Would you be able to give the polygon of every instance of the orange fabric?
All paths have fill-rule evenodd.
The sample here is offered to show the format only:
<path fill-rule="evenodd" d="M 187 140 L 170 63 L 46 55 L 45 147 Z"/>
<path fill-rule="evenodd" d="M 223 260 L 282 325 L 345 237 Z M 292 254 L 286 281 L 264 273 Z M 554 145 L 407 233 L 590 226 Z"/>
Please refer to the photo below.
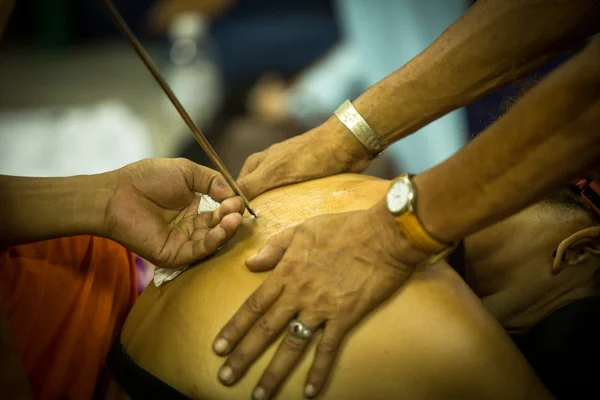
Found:
<path fill-rule="evenodd" d="M 39 399 L 56 399 L 60 397 L 72 399 L 91 399 L 110 346 L 121 327 L 137 295 L 134 257 L 128 250 L 110 240 L 87 236 L 78 236 L 34 243 L 10 248 L 0 252 L 0 294 L 35 397 Z"/>

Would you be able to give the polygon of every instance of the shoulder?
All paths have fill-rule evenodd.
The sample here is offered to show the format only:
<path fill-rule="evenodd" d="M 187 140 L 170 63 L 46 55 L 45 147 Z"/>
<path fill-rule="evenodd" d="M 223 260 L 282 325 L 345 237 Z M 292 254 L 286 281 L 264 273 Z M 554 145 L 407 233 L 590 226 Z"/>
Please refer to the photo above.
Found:
<path fill-rule="evenodd" d="M 395 333 L 386 338 L 389 345 L 387 350 L 398 355 L 395 368 L 400 373 L 395 377 L 397 382 L 399 376 L 420 381 L 426 377 L 424 398 L 542 399 L 551 397 L 503 328 L 483 306 L 481 302 L 458 275 L 444 262 L 418 269 L 409 283 L 382 311 L 389 327 L 392 322 L 396 327 L 386 329 Z M 385 330 L 382 320 L 380 330 Z M 414 390 L 422 391 L 415 386 Z M 380 317 L 376 314 L 373 319 Z"/>

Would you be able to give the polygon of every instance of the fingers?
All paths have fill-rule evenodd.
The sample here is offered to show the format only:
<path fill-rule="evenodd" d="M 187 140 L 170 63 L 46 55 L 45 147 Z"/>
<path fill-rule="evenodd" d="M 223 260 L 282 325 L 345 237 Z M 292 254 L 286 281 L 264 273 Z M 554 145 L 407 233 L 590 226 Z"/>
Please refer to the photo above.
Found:
<path fill-rule="evenodd" d="M 220 173 L 218 173 L 211 182 L 210 186 L 207 192 L 199 192 L 202 193 L 207 193 L 215 200 L 219 202 L 223 202 L 224 200 L 229 198 L 235 195 L 232 188 L 228 184 Z"/>
<path fill-rule="evenodd" d="M 254 171 L 260 163 L 265 159 L 266 153 L 264 152 L 258 152 L 260 153 L 255 153 L 249 156 L 244 163 L 240 172 L 238 179 L 243 177 L 248 174 Z"/>
<path fill-rule="evenodd" d="M 283 289 L 281 285 L 274 281 L 272 276 L 260 286 L 244 303 L 236 313 L 227 323 L 217 336 L 213 344 L 213 348 L 216 353 L 220 355 L 224 355 L 231 351 L 259 318 L 264 314 L 279 297 Z"/>
<path fill-rule="evenodd" d="M 246 160 L 238 178 L 237 183 L 240 188 L 250 200 L 254 198 L 265 191 L 263 182 L 264 174 L 260 173 L 260 169 L 259 167 L 266 157 L 267 152 L 262 152 L 260 153 L 256 153 L 252 155 Z"/>
<path fill-rule="evenodd" d="M 207 167 L 199 165 L 189 160 L 182 158 L 174 160 L 185 173 L 184 174 L 190 190 L 199 193 L 208 194 L 215 200 L 221 202 L 226 199 L 235 196 L 233 191 L 219 172 Z"/>
<path fill-rule="evenodd" d="M 306 397 L 311 398 L 315 397 L 323 390 L 332 369 L 344 337 L 346 333 L 346 329 L 341 325 L 330 322 L 328 322 L 323 335 L 318 343 L 312 365 L 307 379 L 304 393 Z"/>
<path fill-rule="evenodd" d="M 170 264 L 178 266 L 195 262 L 211 254 L 227 243 L 231 239 L 242 222 L 243 218 L 239 210 L 243 208 L 243 203 L 240 197 L 235 197 L 230 199 L 225 200 L 218 209 L 212 212 L 204 212 L 194 217 L 193 224 L 193 230 L 189 239 L 183 237 L 184 242 L 179 249 L 174 259 Z"/>
<path fill-rule="evenodd" d="M 291 302 L 283 300 L 280 297 L 266 313 L 260 317 L 254 324 L 249 327 L 249 331 L 231 353 L 221 369 L 219 373 L 219 378 L 224 384 L 229 385 L 234 383 L 242 377 L 248 369 L 265 350 L 279 335 L 288 325 L 289 322 L 297 312 L 296 306 L 290 306 Z"/>
<path fill-rule="evenodd" d="M 243 218 L 240 214 L 234 213 L 235 214 L 230 214 L 224 217 L 219 225 L 205 233 L 201 231 L 195 231 L 192 237 L 194 241 L 196 235 L 205 237 L 199 238 L 196 241 L 199 248 L 201 251 L 200 258 L 204 257 L 212 253 L 227 243 L 232 238 L 240 224 L 242 223 Z"/>
<path fill-rule="evenodd" d="M 217 226 L 209 230 L 206 229 L 205 221 L 201 223 L 204 228 L 194 230 L 192 234 L 191 239 L 184 242 L 179 249 L 173 260 L 168 263 L 169 266 L 179 266 L 192 263 L 206 257 L 214 252 L 224 245 L 230 240 L 241 223 L 243 218 L 239 213 L 233 213 L 225 216 Z M 193 222 L 196 226 L 197 221 Z"/>
<path fill-rule="evenodd" d="M 222 220 L 226 216 L 233 213 L 237 213 L 242 215 L 245 207 L 243 201 L 240 197 L 233 197 L 222 202 L 216 210 L 212 212 L 200 213 L 196 220 L 200 219 L 203 219 L 206 227 L 213 228 L 217 226 Z M 196 221 L 195 222 L 195 227 L 196 229 L 201 227 L 201 225 L 196 226 Z"/>
<path fill-rule="evenodd" d="M 263 374 L 258 384 L 253 393 L 253 399 L 260 400 L 264 400 L 272 398 L 278 389 L 299 362 L 308 347 L 310 340 L 296 337 L 288 333 L 283 340 L 269 365 Z M 308 327 L 314 333 L 323 321 L 320 317 L 303 312 L 299 315 L 298 320 Z M 289 319 L 286 326 L 289 326 Z"/>
<path fill-rule="evenodd" d="M 272 269 L 279 263 L 293 239 L 295 231 L 295 227 L 292 227 L 281 232 L 271 237 L 265 246 L 255 255 L 246 261 L 246 264 L 249 269 L 254 272 L 260 272 Z"/>

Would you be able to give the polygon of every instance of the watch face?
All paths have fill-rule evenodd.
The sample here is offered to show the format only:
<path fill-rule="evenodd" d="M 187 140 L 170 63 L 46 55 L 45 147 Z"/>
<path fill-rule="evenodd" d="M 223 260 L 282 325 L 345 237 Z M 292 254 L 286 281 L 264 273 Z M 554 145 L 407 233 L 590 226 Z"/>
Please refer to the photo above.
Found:
<path fill-rule="evenodd" d="M 402 212 L 406 207 L 410 201 L 411 193 L 409 186 L 406 182 L 400 181 L 396 181 L 390 188 L 387 195 L 387 204 L 389 211 L 395 214 Z"/>

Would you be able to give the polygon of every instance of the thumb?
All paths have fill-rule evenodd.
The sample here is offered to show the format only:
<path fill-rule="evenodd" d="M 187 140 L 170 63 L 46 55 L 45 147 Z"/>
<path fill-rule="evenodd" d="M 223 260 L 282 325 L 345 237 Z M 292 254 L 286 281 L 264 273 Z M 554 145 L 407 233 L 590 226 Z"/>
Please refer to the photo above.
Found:
<path fill-rule="evenodd" d="M 219 172 L 207 167 L 195 163 L 185 158 L 179 158 L 174 160 L 178 167 L 182 171 L 190 190 L 194 192 L 211 195 L 209 196 L 220 203 L 226 199 L 234 196 L 234 192 Z"/>
<path fill-rule="evenodd" d="M 259 252 L 246 261 L 246 265 L 252 272 L 261 272 L 273 269 L 279 263 L 292 241 L 295 233 L 295 227 L 284 230 L 283 232 L 282 232 L 273 236 Z"/>

